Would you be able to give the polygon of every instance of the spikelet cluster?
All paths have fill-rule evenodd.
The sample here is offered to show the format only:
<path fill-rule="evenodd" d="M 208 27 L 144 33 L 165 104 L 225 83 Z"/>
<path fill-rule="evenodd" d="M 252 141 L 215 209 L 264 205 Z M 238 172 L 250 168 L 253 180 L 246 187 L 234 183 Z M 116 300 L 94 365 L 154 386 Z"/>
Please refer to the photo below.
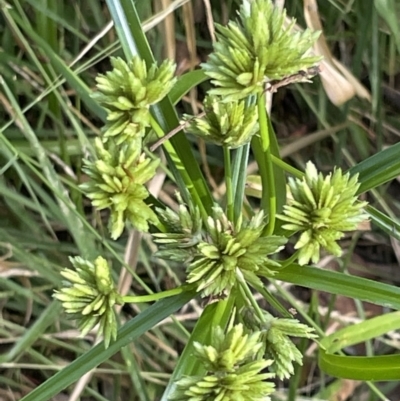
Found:
<path fill-rule="evenodd" d="M 90 180 L 81 186 L 97 209 L 110 208 L 109 230 L 113 239 L 117 239 L 122 233 L 126 222 L 130 222 L 133 227 L 140 231 L 148 231 L 150 223 L 155 223 L 157 218 L 150 206 L 145 203 L 149 194 L 144 184 L 154 176 L 158 164 L 146 158 L 142 150 L 145 131 L 150 125 L 150 106 L 158 102 L 166 96 L 176 81 L 174 77 L 175 65 L 166 59 L 159 67 L 155 64 L 147 68 L 144 60 L 136 56 L 131 61 L 126 62 L 120 58 L 112 58 L 111 62 L 113 69 L 105 74 L 97 77 L 97 91 L 92 95 L 105 109 L 107 113 L 107 123 L 103 129 L 102 139 L 97 139 L 95 144 L 96 152 L 94 159 L 84 160 L 84 171 L 88 176 Z"/>
<path fill-rule="evenodd" d="M 302 265 L 307 264 L 310 260 L 314 263 L 318 262 L 320 255 L 320 248 L 324 248 L 333 255 L 340 256 L 342 251 L 337 242 L 343 236 L 345 231 L 355 230 L 359 223 L 367 219 L 367 215 L 362 210 L 368 203 L 357 201 L 356 194 L 359 186 L 357 174 L 351 177 L 349 173 L 343 174 L 340 168 L 325 177 L 319 173 L 313 163 L 308 161 L 303 179 L 289 179 L 289 186 L 291 194 L 291 198 L 279 218 L 285 222 L 283 229 L 302 233 L 294 248 L 299 249 L 298 262 Z"/>
<path fill-rule="evenodd" d="M 167 230 L 166 232 L 154 233 L 153 237 L 158 246 L 157 257 L 178 262 L 188 263 L 193 259 L 196 253 L 197 247 L 202 238 L 202 221 L 199 208 L 191 203 L 185 205 L 179 193 L 177 193 L 177 197 L 179 204 L 178 212 L 176 212 L 168 208 L 164 209 L 157 208 L 156 211 L 159 219 L 163 223 Z"/>
<path fill-rule="evenodd" d="M 263 344 L 261 351 L 265 358 L 271 358 L 274 362 L 269 369 L 274 372 L 279 379 L 287 379 L 294 374 L 294 363 L 301 365 L 303 364 L 303 357 L 301 353 L 297 348 L 290 338 L 291 337 L 314 339 L 318 338 L 313 328 L 301 323 L 296 319 L 280 318 L 276 318 L 264 311 L 264 317 L 262 321 L 254 314 L 252 309 L 246 308 L 242 313 L 246 326 L 252 330 L 259 330 L 261 333 L 260 340 Z"/>
<path fill-rule="evenodd" d="M 190 230 L 157 234 L 155 240 L 165 247 L 169 242 L 172 248 L 167 252 L 158 253 L 163 257 L 169 259 L 174 259 L 173 247 L 180 238 L 184 239 L 184 244 L 189 244 L 186 249 L 181 246 L 180 250 L 181 260 L 187 260 L 187 283 L 197 283 L 197 289 L 203 296 L 216 295 L 229 292 L 236 283 L 239 269 L 244 279 L 250 283 L 261 285 L 259 276 L 272 275 L 274 268 L 279 267 L 278 263 L 268 258 L 268 255 L 278 252 L 287 241 L 284 237 L 277 236 L 261 237 L 266 224 L 263 212 L 259 212 L 250 220 L 245 222 L 241 219 L 234 224 L 230 222 L 220 206 L 214 206 L 212 215 L 208 218 L 205 230 L 200 234 L 198 230 L 194 236 Z M 200 222 L 194 226 L 199 227 Z"/>
<path fill-rule="evenodd" d="M 61 271 L 61 275 L 65 278 L 62 289 L 54 292 L 54 297 L 62 302 L 63 307 L 67 314 L 78 321 L 78 326 L 83 337 L 86 334 L 97 325 L 99 325 L 98 334 L 104 336 L 105 347 L 107 348 L 111 340 L 116 338 L 117 330 L 117 324 L 113 307 L 116 304 L 123 304 L 123 300 L 116 290 L 111 275 L 110 267 L 105 259 L 100 256 L 93 262 L 80 258 L 82 257 L 69 258 L 75 270 L 66 268 Z"/>
<path fill-rule="evenodd" d="M 98 91 L 93 96 L 107 111 L 107 123 L 104 129 L 104 139 L 113 138 L 117 144 L 142 138 L 146 129 L 150 124 L 150 115 L 149 110 L 150 106 L 162 100 L 168 93 L 176 81 L 174 77 L 175 65 L 167 59 L 158 68 L 154 63 L 148 70 L 144 61 L 136 55 L 129 63 L 120 58 L 110 58 L 113 69 L 104 75 L 100 75 L 96 78 Z"/>
<path fill-rule="evenodd" d="M 207 95 L 204 101 L 204 106 L 205 116 L 201 118 L 192 118 L 189 116 L 184 116 L 188 123 L 186 131 L 199 136 L 210 142 L 230 148 L 237 148 L 249 142 L 254 134 L 258 131 L 258 117 L 257 110 L 255 105 L 246 105 L 245 100 L 225 102 L 220 97 Z"/>
<path fill-rule="evenodd" d="M 314 66 L 321 59 L 307 54 L 320 33 L 307 30 L 300 32 L 292 32 L 296 21 L 292 20 L 290 24 L 286 24 L 286 12 L 274 6 L 272 0 L 244 0 L 240 9 L 238 22 L 230 21 L 227 26 L 216 25 L 217 31 L 217 40 L 214 46 L 214 50 L 206 63 L 201 66 L 217 88 L 212 89 L 210 93 L 214 95 L 220 95 L 227 101 L 244 98 L 252 94 L 263 92 L 266 83 L 272 80 L 279 80 Z"/>
<path fill-rule="evenodd" d="M 159 160 L 152 161 L 141 154 L 141 149 L 133 142 L 119 147 L 112 139 L 105 144 L 98 137 L 95 142 L 96 148 L 96 157 L 95 161 L 84 160 L 84 171 L 89 177 L 88 181 L 80 186 L 92 202 L 93 206 L 100 210 L 107 208 L 111 211 L 109 223 L 109 229 L 113 239 L 117 239 L 123 231 L 126 221 L 130 222 L 132 226 L 141 231 L 148 231 L 149 222 L 156 222 L 157 218 L 153 210 L 144 202 L 149 194 L 144 184 L 154 176 Z"/>
<path fill-rule="evenodd" d="M 207 372 L 202 376 L 183 377 L 176 384 L 176 389 L 169 399 L 175 401 L 266 401 L 270 399 L 268 395 L 274 391 L 274 383 L 267 381 L 275 376 L 271 373 L 261 373 L 271 365 L 273 361 L 259 358 L 258 352 L 263 345 L 260 339 L 260 331 L 249 334 L 244 333 L 243 325 L 239 324 L 234 326 L 226 333 L 218 326 L 213 329 L 212 342 L 210 346 L 194 342 L 195 356 L 204 367 Z"/>

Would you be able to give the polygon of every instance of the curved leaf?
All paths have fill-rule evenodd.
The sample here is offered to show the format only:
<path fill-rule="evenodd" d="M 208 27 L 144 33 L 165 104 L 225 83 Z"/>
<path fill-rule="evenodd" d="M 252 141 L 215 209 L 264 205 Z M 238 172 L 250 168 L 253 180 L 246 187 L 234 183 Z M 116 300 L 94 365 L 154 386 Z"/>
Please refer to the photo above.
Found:
<path fill-rule="evenodd" d="M 342 295 L 395 309 L 400 309 L 400 288 L 398 287 L 351 275 L 307 266 L 301 266 L 297 264 L 291 264 L 275 274 L 273 278 L 316 290 L 325 291 L 333 294 Z"/>
<path fill-rule="evenodd" d="M 378 380 L 400 380 L 400 355 L 389 355 L 368 357 L 333 355 L 337 352 L 346 347 L 377 337 L 386 333 L 400 328 L 400 312 L 398 311 L 381 316 L 376 317 L 358 324 L 347 327 L 335 333 L 324 338 L 320 343 L 319 364 L 320 368 L 329 374 L 333 376 L 355 380 L 377 381 Z"/>
<path fill-rule="evenodd" d="M 184 95 L 190 91 L 190 90 L 206 80 L 210 78 L 206 76 L 203 70 L 195 70 L 186 73 L 180 76 L 172 89 L 169 94 L 170 101 L 175 105 L 182 99 Z"/>
<path fill-rule="evenodd" d="M 395 178 L 400 175 L 400 142 L 394 145 L 393 145 L 388 148 L 377 153 L 348 170 L 353 175 L 357 173 L 359 174 L 359 180 L 361 184 L 358 193 L 362 193 L 385 183 Z"/>
<path fill-rule="evenodd" d="M 371 220 L 374 224 L 385 232 L 390 236 L 400 241 L 400 224 L 396 221 L 373 207 L 369 205 L 366 209 L 367 213 L 368 213 Z"/>

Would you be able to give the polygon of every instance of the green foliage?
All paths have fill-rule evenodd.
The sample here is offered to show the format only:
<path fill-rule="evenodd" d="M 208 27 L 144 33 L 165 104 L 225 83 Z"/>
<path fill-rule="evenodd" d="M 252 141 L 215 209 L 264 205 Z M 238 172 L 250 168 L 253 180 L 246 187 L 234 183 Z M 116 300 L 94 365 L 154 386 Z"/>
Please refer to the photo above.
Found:
<path fill-rule="evenodd" d="M 8 345 L 0 361 L 6 372 L 0 379 L 0 385 L 13 391 L 12 398 L 33 401 L 51 399 L 101 364 L 109 373 L 105 393 L 100 371 L 93 371 L 93 378 L 83 388 L 81 398 L 135 400 L 265 400 L 275 390 L 274 398 L 302 396 L 303 376 L 314 378 L 303 364 L 302 350 L 318 331 L 319 368 L 328 375 L 367 381 L 400 379 L 399 355 L 391 355 L 394 337 L 390 332 L 398 329 L 398 311 L 364 321 L 363 300 L 394 309 L 400 308 L 399 293 L 386 269 L 370 269 L 372 280 L 357 276 L 354 267 L 369 268 L 363 262 L 366 242 L 385 247 L 385 263 L 392 258 L 389 240 L 399 237 L 397 186 L 391 181 L 399 175 L 397 132 L 395 85 L 398 68 L 399 39 L 389 33 L 398 31 L 395 1 L 376 2 L 373 8 L 358 0 L 343 8 L 338 2 L 321 2 L 319 11 L 328 47 L 340 50 L 341 59 L 356 77 L 361 70 L 369 80 L 372 104 L 355 98 L 339 109 L 328 101 L 348 88 L 343 79 L 336 81 L 327 59 L 321 67 L 322 80 L 281 91 L 274 98 L 272 114 L 266 113 L 272 93 L 284 85 L 309 79 L 319 70 L 310 49 L 319 33 L 301 30 L 311 11 L 290 0 L 285 3 L 291 15 L 298 17 L 298 27 L 270 0 L 243 0 L 236 22 L 217 26 L 217 42 L 206 43 L 201 29 L 195 31 L 202 49 L 214 49 L 204 66 L 176 78 L 173 61 L 157 62 L 159 50 L 185 36 L 180 19 L 176 19 L 176 39 L 168 27 L 159 35 L 156 27 L 146 37 L 144 32 L 168 14 L 166 8 L 151 16 L 148 2 L 112 0 L 100 2 L 14 0 L 10 7 L 0 7 L 5 26 L 0 32 L 3 53 L 0 62 L 2 99 L 0 213 L 2 323 L 0 333 Z M 336 306 L 332 297 L 327 310 L 316 307 L 319 291 L 354 299 L 360 322 L 324 337 L 324 328 Z M 204 99 L 205 116 L 185 117 L 180 128 L 178 112 L 188 110 L 186 94 L 209 78 L 215 86 L 201 85 L 198 100 Z M 333 253 L 341 272 L 304 265 L 327 252 Z M 311 310 L 296 301 L 287 282 L 313 290 Z M 262 202 L 246 197 L 245 186 L 248 169 L 261 176 L 256 189 Z M 357 233 L 340 242 L 344 232 L 356 230 L 368 213 L 373 229 L 369 236 Z M 367 385 L 380 399 L 387 399 L 396 383 L 377 388 L 370 382 L 359 385 L 365 395 Z M 203 165 L 198 164 L 197 151 L 181 128 L 211 143 L 200 149 Z M 92 336 L 59 338 L 77 329 L 104 337 L 104 342 L 92 347 Z M 342 350 L 364 342 L 369 356 L 343 356 Z M 121 270 L 120 283 L 134 277 L 127 295 L 118 294 L 113 281 Z M 155 135 L 161 139 L 164 155 L 147 150 Z M 117 319 L 114 307 L 129 302 L 137 314 L 133 319 L 121 308 Z M 356 79 L 345 76 L 350 92 L 364 93 Z M 167 177 L 159 198 L 146 185 L 161 182 Z M 281 253 L 282 246 L 295 235 L 297 252 L 291 255 L 291 246 Z M 183 15 L 185 30 L 191 25 L 188 19 L 193 2 L 186 3 Z M 69 365 L 49 378 L 48 369 L 56 369 L 60 358 Z M 117 36 L 103 29 L 110 14 Z M 298 128 L 315 126 L 324 130 L 304 135 Z M 324 398 L 324 381 L 319 381 L 314 398 Z M 72 259 L 73 268 L 62 269 L 69 255 L 81 255 Z M 311 154 L 316 167 L 307 165 L 304 179 L 302 170 Z M 111 59 L 112 70 L 104 73 L 104 58 Z M 274 389 L 271 378 L 288 379 Z M 106 236 L 103 223 L 108 223 L 114 243 Z M 222 20 L 217 7 L 211 11 L 215 21 Z M 355 199 L 361 193 L 374 207 Z M 197 54 L 187 40 L 192 62 Z M 286 201 L 286 173 L 291 194 Z M 187 64 L 178 57 L 180 74 Z M 296 310 L 301 316 L 298 321 L 289 317 Z M 177 190 L 185 200 L 170 197 Z M 62 306 L 71 320 L 59 314 Z M 298 349 L 294 337 L 303 338 Z M 334 318 L 346 325 L 339 313 Z M 25 374 L 34 372 L 34 382 Z M 123 373 L 128 380 L 115 379 Z M 120 237 L 125 227 L 128 238 Z M 111 271 L 111 265 L 125 267 Z M 179 358 L 175 350 L 184 348 Z"/>

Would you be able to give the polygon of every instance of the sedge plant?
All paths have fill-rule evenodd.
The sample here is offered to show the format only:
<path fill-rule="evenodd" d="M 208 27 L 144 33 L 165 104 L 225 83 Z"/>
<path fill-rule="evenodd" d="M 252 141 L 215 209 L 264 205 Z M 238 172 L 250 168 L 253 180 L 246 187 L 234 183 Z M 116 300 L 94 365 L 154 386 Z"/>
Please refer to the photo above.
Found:
<path fill-rule="evenodd" d="M 97 77 L 97 89 L 93 96 L 107 113 L 107 122 L 95 144 L 95 153 L 84 160 L 83 170 L 88 179 L 81 187 L 95 209 L 109 211 L 109 234 L 116 241 L 127 228 L 149 234 L 158 250 L 154 257 L 165 260 L 185 275 L 185 284 L 174 289 L 145 296 L 123 296 L 117 292 L 109 262 L 100 255 L 95 259 L 71 258 L 72 266 L 63 270 L 64 285 L 53 294 L 62 304 L 66 313 L 76 320 L 83 336 L 93 329 L 104 341 L 104 347 L 110 346 L 117 338 L 118 321 L 114 308 L 115 304 L 150 302 L 189 292 L 207 301 L 212 299 L 226 308 L 223 317 L 214 319 L 205 336 L 198 338 L 195 330 L 188 344 L 189 356 L 197 361 L 195 366 L 174 374 L 162 400 L 197 401 L 266 401 L 274 391 L 276 379 L 288 379 L 294 374 L 296 365 L 302 365 L 303 357 L 292 338 L 318 339 L 314 329 L 278 308 L 274 316 L 257 302 L 255 292 L 265 293 L 265 283 L 294 263 L 307 270 L 309 264 L 318 262 L 323 252 L 341 256 L 340 240 L 346 232 L 355 230 L 367 217 L 365 210 L 367 203 L 358 199 L 359 187 L 358 176 L 337 168 L 328 174 L 319 173 L 312 161 L 308 162 L 304 172 L 296 171 L 282 161 L 273 146 L 275 135 L 266 106 L 265 95 L 272 87 L 303 80 L 317 72 L 320 59 L 310 51 L 320 32 L 294 30 L 294 20 L 288 23 L 285 11 L 276 8 L 270 0 L 243 0 L 237 19 L 224 26 L 216 25 L 217 39 L 208 60 L 200 66 L 212 85 L 204 100 L 204 113 L 199 116 L 182 116 L 185 133 L 197 136 L 220 147 L 224 162 L 226 191 L 224 199 L 216 201 L 206 194 L 182 161 L 176 144 L 157 118 L 154 107 L 166 98 L 176 83 L 174 62 L 148 63 L 137 55 L 126 61 L 119 57 L 111 60 L 112 70 Z M 152 133 L 163 139 L 163 148 L 177 184 L 177 208 L 173 210 L 152 198 L 145 184 L 155 175 L 160 163 L 159 153 L 149 153 L 147 137 Z M 245 171 L 237 166 L 247 166 L 250 146 L 253 150 L 258 164 L 262 186 L 262 201 L 250 211 L 244 194 Z M 294 242 L 295 253 L 288 262 L 279 254 L 289 241 Z M 274 172 L 277 167 L 286 172 L 287 182 L 276 183 Z M 278 189 L 287 193 L 283 203 L 277 198 Z M 272 307 L 280 304 L 277 300 L 270 299 Z"/>

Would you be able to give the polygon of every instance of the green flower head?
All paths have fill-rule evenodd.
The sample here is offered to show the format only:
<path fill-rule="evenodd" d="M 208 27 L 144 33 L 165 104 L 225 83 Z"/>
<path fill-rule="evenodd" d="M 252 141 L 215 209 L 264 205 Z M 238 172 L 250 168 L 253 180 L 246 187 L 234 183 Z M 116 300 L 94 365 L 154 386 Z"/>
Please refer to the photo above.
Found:
<path fill-rule="evenodd" d="M 295 246 L 299 251 L 299 265 L 307 264 L 310 260 L 314 263 L 318 262 L 321 247 L 339 257 L 342 251 L 337 241 L 344 236 L 344 231 L 355 230 L 359 223 L 367 219 L 367 215 L 362 210 L 368 202 L 358 202 L 356 195 L 359 186 L 358 175 L 343 174 L 341 169 L 336 169 L 333 173 L 325 177 L 317 171 L 313 163 L 308 162 L 306 167 L 305 176 L 301 179 L 289 178 L 289 186 L 292 198 L 284 208 L 283 214 L 277 217 L 288 223 L 282 225 L 284 229 L 301 233 L 300 237 Z"/>
<path fill-rule="evenodd" d="M 220 207 L 215 206 L 213 217 L 209 217 L 207 224 L 207 231 L 202 242 L 198 244 L 196 257 L 188 267 L 187 283 L 198 283 L 197 291 L 202 291 L 202 296 L 217 295 L 230 290 L 235 284 L 239 269 L 247 282 L 261 284 L 258 276 L 272 275 L 274 273 L 270 269 L 280 265 L 269 259 L 268 255 L 278 252 L 286 242 L 286 238 L 277 236 L 261 237 L 265 225 L 264 216 L 262 211 L 258 213 L 249 221 L 245 223 L 240 221 L 235 225 L 230 222 Z"/>
<path fill-rule="evenodd" d="M 252 136 L 258 131 L 258 118 L 256 106 L 252 105 L 246 106 L 244 100 L 240 101 L 223 102 L 221 98 L 214 96 L 207 96 L 204 101 L 205 117 L 192 119 L 187 115 L 186 119 L 189 123 L 187 131 L 193 134 L 203 137 L 204 139 L 214 143 L 232 148 L 240 147 L 250 141 Z"/>
<path fill-rule="evenodd" d="M 195 355 L 206 369 L 206 373 L 202 376 L 184 377 L 176 383 L 176 389 L 169 399 L 176 401 L 265 401 L 271 399 L 267 396 L 274 391 L 274 383 L 266 380 L 273 378 L 274 374 L 260 372 L 272 364 L 272 360 L 258 359 L 258 352 L 262 346 L 260 339 L 260 331 L 249 334 L 244 333 L 243 326 L 240 324 L 233 327 L 225 334 L 218 325 L 213 331 L 212 340 L 212 345 L 203 345 L 199 343 L 194 343 Z"/>
<path fill-rule="evenodd" d="M 70 258 L 72 264 L 76 270 L 66 268 L 61 271 L 61 275 L 67 280 L 63 282 L 64 286 L 52 296 L 62 302 L 64 310 L 78 321 L 79 326 L 82 336 L 86 335 L 92 328 L 99 324 L 98 334 L 104 336 L 105 346 L 107 348 L 111 340 L 116 338 L 117 330 L 117 324 L 113 307 L 116 304 L 123 304 L 123 300 L 116 290 L 111 275 L 110 267 L 105 259 L 99 256 L 93 263 L 80 257 Z"/>
<path fill-rule="evenodd" d="M 251 94 L 256 94 L 262 92 L 266 83 L 275 80 L 279 80 L 314 66 L 320 58 L 306 55 L 319 35 L 319 33 L 308 31 L 292 33 L 296 20 L 292 20 L 290 24 L 286 24 L 286 12 L 274 7 L 272 0 L 244 0 L 240 10 L 238 22 L 230 21 L 226 27 L 217 25 L 217 40 L 214 46 L 214 51 L 202 67 L 217 88 L 211 90 L 211 94 L 220 95 L 227 101 L 244 98 Z"/>
<path fill-rule="evenodd" d="M 157 222 L 157 217 L 151 208 L 144 201 L 149 195 L 144 184 L 154 176 L 159 161 L 152 161 L 143 156 L 137 142 L 132 142 L 121 147 L 116 145 L 114 141 L 108 141 L 107 146 L 97 137 L 96 146 L 97 159 L 93 161 L 84 160 L 84 171 L 89 177 L 89 181 L 80 186 L 92 201 L 93 206 L 100 210 L 110 207 L 111 213 L 109 228 L 113 239 L 117 239 L 124 229 L 125 221 L 129 221 L 138 231 L 148 231 L 149 222 Z"/>
<path fill-rule="evenodd" d="M 187 205 L 184 204 L 180 194 L 177 194 L 179 204 L 179 208 L 177 212 L 170 209 L 156 209 L 157 215 L 168 231 L 160 233 L 154 233 L 153 237 L 158 246 L 159 250 L 155 255 L 159 258 L 181 262 L 190 262 L 196 253 L 197 245 L 201 240 L 202 221 L 199 208 L 191 203 Z"/>
<path fill-rule="evenodd" d="M 104 129 L 104 140 L 113 137 L 119 145 L 128 140 L 140 138 L 144 135 L 145 130 L 150 124 L 149 106 L 159 101 L 166 96 L 176 81 L 174 77 L 175 65 L 169 60 L 164 61 L 159 68 L 153 64 L 148 70 L 145 61 L 136 56 L 128 64 L 121 58 L 111 58 L 113 70 L 96 78 L 98 91 L 92 96 L 108 111 L 107 123 Z"/>
<path fill-rule="evenodd" d="M 296 337 L 314 339 L 318 337 L 315 333 L 313 328 L 301 323 L 297 319 L 276 318 L 264 311 L 264 320 L 262 321 L 254 314 L 252 309 L 246 307 L 242 315 L 247 326 L 252 330 L 258 330 L 261 332 L 260 339 L 263 344 L 261 350 L 265 357 L 273 360 L 274 362 L 271 366 L 270 370 L 275 373 L 279 379 L 287 379 L 294 374 L 294 362 L 302 365 L 303 356 L 289 337 Z"/>

